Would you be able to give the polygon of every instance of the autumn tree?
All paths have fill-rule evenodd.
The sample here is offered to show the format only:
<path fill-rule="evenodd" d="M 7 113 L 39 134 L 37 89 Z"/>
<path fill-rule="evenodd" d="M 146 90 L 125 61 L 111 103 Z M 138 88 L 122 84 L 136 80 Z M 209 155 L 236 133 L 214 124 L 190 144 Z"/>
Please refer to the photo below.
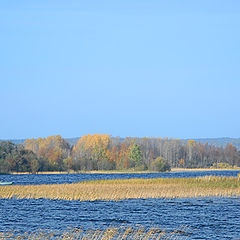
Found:
<path fill-rule="evenodd" d="M 239 165 L 239 155 L 237 151 L 236 147 L 231 144 L 228 144 L 224 150 L 225 157 L 227 161 L 231 166 L 238 165 Z"/>
<path fill-rule="evenodd" d="M 113 169 L 115 168 L 114 163 L 114 162 L 111 158 L 111 154 L 108 148 L 109 146 L 110 139 L 110 135 L 102 134 L 92 134 L 94 135 L 88 134 L 90 135 L 85 135 L 79 139 L 77 143 L 73 148 L 73 165 L 77 168 L 81 169 L 82 170 L 104 170 Z"/>
<path fill-rule="evenodd" d="M 240 166 L 240 153 L 235 146 L 230 144 L 224 148 L 211 145 L 207 143 L 203 144 L 194 140 L 183 140 L 168 138 L 134 138 L 128 137 L 124 138 L 116 137 L 111 137 L 105 134 L 89 134 L 81 137 L 76 144 L 74 141 L 72 146 L 59 135 L 35 139 L 27 139 L 24 143 L 24 149 L 21 145 L 17 145 L 10 142 L 0 142 L 0 172 L 21 171 L 28 171 L 33 172 L 55 170 L 59 171 L 66 170 L 100 170 L 123 169 L 133 168 L 138 169 L 143 169 L 150 168 L 159 169 L 162 161 L 159 160 L 159 157 L 164 159 L 164 161 L 172 167 L 178 167 L 193 168 L 217 166 L 220 164 L 227 164 Z"/>
<path fill-rule="evenodd" d="M 43 169 L 41 170 L 55 170 L 60 171 L 65 170 L 64 160 L 69 158 L 71 153 L 71 149 L 69 144 L 59 135 L 54 135 L 56 136 L 50 136 L 46 138 L 30 139 L 25 141 L 24 143 L 25 147 L 27 150 L 31 150 L 42 160 L 41 163 Z"/>

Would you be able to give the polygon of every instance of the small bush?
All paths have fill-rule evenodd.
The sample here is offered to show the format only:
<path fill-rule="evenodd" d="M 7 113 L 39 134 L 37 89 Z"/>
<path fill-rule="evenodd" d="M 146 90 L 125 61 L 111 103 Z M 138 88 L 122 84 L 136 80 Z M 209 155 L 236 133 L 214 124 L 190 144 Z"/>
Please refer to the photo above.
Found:
<path fill-rule="evenodd" d="M 158 159 L 157 157 L 151 165 L 151 169 L 155 171 L 162 172 L 164 172 L 171 171 L 171 167 L 163 157 L 158 157 Z"/>
<path fill-rule="evenodd" d="M 214 163 L 212 167 L 215 168 L 225 169 L 230 168 L 228 169 L 233 168 L 230 164 L 226 163 Z"/>

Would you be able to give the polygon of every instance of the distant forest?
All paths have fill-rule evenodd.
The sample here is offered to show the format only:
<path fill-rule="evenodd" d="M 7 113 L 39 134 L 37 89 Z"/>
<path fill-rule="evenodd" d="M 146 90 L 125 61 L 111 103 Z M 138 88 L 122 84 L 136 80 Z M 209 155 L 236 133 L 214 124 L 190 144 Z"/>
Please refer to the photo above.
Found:
<path fill-rule="evenodd" d="M 232 144 L 234 146 L 239 150 L 240 150 L 240 138 L 231 138 L 225 137 L 223 138 L 205 138 L 195 139 L 191 139 L 189 140 L 194 140 L 197 142 L 202 142 L 200 143 L 205 144 L 207 143 L 211 145 L 213 145 L 217 147 L 221 147 L 225 148 L 228 144 Z M 74 138 L 65 138 L 66 141 L 71 145 L 75 145 L 78 141 L 80 138 L 81 137 L 78 137 Z M 26 139 L 11 139 L 7 141 L 10 141 L 17 144 L 23 144 Z M 123 138 L 119 138 L 123 141 L 125 139 Z M 181 139 L 183 141 L 187 141 L 188 139 L 187 140 Z M 0 140 L 0 142 L 3 141 L 5 140 Z"/>
<path fill-rule="evenodd" d="M 200 142 L 195 140 L 185 140 L 162 138 L 134 138 L 130 137 L 124 138 L 114 137 L 104 134 L 91 134 L 70 140 L 63 139 L 60 135 L 52 136 L 46 138 L 28 139 L 16 143 L 9 141 L 0 141 L 0 173 L 21 172 L 27 172 L 36 173 L 42 171 L 65 171 L 112 170 L 125 170 L 129 169 L 142 170 L 167 171 L 172 167 L 185 168 L 233 167 L 240 166 L 240 152 L 231 142 L 223 147 Z"/>

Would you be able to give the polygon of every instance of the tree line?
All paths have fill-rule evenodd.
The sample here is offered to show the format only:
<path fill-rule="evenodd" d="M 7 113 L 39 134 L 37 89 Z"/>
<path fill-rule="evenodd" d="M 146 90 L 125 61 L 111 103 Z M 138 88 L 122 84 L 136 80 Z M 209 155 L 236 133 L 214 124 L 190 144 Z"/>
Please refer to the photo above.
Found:
<path fill-rule="evenodd" d="M 75 145 L 71 145 L 59 135 L 54 136 L 50 136 L 46 138 L 30 139 L 25 140 L 23 144 L 17 144 L 7 141 L 0 142 L 0 173 L 19 172 L 29 172 L 34 173 L 42 171 L 68 171 L 72 170 L 77 171 L 102 170 L 125 170 L 129 169 L 140 170 L 169 171 L 171 167 L 186 168 L 202 168 L 230 166 L 240 166 L 240 152 L 232 144 L 228 144 L 225 148 L 213 146 L 207 143 L 203 144 L 194 140 L 185 140 L 162 138 L 137 138 L 127 137 L 123 139 L 105 134 L 89 134 L 81 137 Z"/>

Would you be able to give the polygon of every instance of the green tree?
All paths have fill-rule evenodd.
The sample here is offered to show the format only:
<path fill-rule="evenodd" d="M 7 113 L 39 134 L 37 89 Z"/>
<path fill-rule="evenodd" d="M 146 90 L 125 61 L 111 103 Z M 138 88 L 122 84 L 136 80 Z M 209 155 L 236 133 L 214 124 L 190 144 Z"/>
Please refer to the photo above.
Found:
<path fill-rule="evenodd" d="M 9 141 L 1 141 L 0 144 L 0 173 L 7 173 L 11 171 L 11 168 L 16 166 L 15 162 L 13 159 L 12 155 L 16 156 L 17 150 L 17 145 Z"/>
<path fill-rule="evenodd" d="M 30 164 L 31 172 L 34 173 L 34 174 L 38 172 L 39 168 L 39 163 L 37 159 L 32 159 L 32 160 Z"/>
<path fill-rule="evenodd" d="M 31 167 L 31 163 L 33 160 L 38 161 L 36 154 L 35 154 L 30 150 L 26 150 L 23 145 L 19 144 L 15 144 L 8 141 L 3 141 L 1 142 L 0 143 L 0 172 L 3 173 L 14 172 L 12 171 L 21 172 L 30 172 L 32 171 Z"/>
<path fill-rule="evenodd" d="M 7 159 L 0 158 L 0 174 L 4 174 L 9 173 L 9 166 L 7 161 L 5 160 Z"/>
<path fill-rule="evenodd" d="M 137 144 L 131 144 L 129 148 L 128 157 L 130 161 L 130 167 L 140 167 L 143 163 L 143 155 L 139 145 Z"/>

